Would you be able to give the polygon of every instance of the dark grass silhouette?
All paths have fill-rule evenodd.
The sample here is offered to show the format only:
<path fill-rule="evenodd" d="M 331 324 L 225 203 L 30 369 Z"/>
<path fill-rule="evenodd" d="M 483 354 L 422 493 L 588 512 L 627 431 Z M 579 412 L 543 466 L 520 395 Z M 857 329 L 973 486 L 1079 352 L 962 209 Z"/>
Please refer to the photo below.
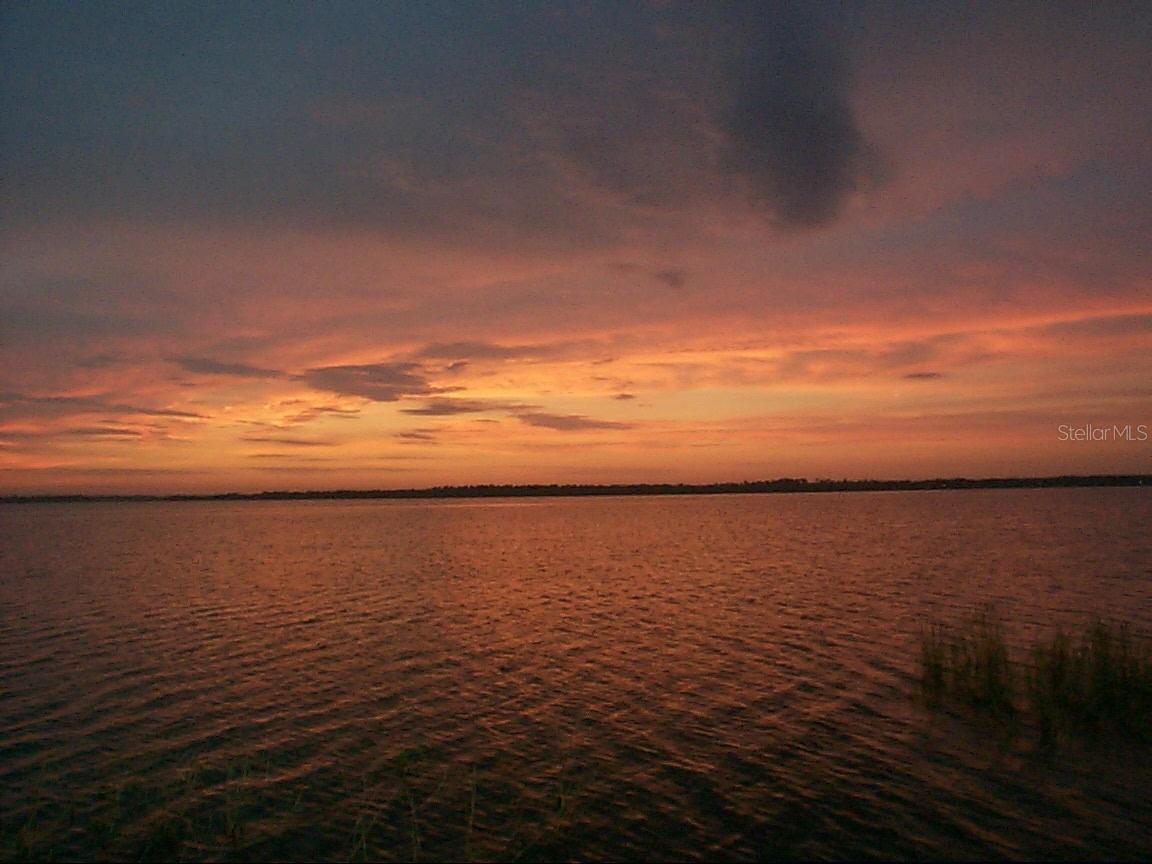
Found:
<path fill-rule="evenodd" d="M 932 624 L 920 636 L 921 693 L 929 705 L 939 708 L 957 705 L 1010 722 L 1015 730 L 1033 729 L 1042 745 L 1053 745 L 1065 737 L 1121 736 L 1146 743 L 1152 741 L 1152 644 L 1136 636 L 1128 625 L 1096 620 L 1072 634 L 1060 630 L 1033 643 L 1024 659 L 1012 658 L 999 615 L 989 606 L 957 625 Z"/>

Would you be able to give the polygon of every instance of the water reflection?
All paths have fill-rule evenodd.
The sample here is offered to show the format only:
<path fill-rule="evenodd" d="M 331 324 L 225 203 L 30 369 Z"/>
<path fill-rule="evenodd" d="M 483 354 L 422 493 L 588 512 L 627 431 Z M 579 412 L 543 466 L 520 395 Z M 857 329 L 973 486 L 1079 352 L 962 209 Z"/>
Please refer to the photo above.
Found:
<path fill-rule="evenodd" d="M 952 492 L 457 502 L 282 502 L 50 505 L 0 508 L 0 782 L 5 856 L 323 859 L 578 859 L 747 860 L 781 857 L 1139 857 L 1152 815 L 1137 778 L 1149 765 L 1144 753 L 1077 752 L 1048 763 L 999 743 L 961 718 L 926 714 L 913 701 L 920 624 L 995 599 L 1016 640 L 1039 628 L 1096 614 L 1152 629 L 1152 494 L 1139 488 Z"/>

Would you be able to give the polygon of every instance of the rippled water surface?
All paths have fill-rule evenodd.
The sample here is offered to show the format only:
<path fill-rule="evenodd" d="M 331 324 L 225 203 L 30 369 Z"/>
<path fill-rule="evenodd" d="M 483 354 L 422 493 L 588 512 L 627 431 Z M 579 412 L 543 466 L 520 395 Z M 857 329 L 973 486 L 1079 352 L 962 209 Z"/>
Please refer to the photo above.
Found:
<path fill-rule="evenodd" d="M 1151 759 L 1133 744 L 1073 744 L 1056 754 L 1031 751 L 972 718 L 930 711 L 918 704 L 918 635 L 923 624 L 994 601 L 1015 640 L 1099 614 L 1152 632 L 1152 489 L 1073 489 L 459 501 L 186 502 L 0 506 L 0 852 L 6 859 L 537 860 L 758 860 L 778 858 L 1146 858 L 1152 849 Z"/>

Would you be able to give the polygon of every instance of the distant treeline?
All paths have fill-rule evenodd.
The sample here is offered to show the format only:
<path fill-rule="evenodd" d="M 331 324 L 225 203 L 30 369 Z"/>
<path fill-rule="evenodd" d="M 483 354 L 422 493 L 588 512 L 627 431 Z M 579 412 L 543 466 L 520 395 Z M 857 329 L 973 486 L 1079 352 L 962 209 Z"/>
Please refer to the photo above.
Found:
<path fill-rule="evenodd" d="M 1 503 L 128 501 L 204 501 L 370 499 L 432 499 L 510 497 L 557 497 L 647 495 L 701 495 L 714 494 L 887 491 L 1128 486 L 1152 486 L 1152 475 L 1091 475 L 1032 478 L 943 478 L 916 480 L 847 480 L 794 478 L 709 484 L 494 484 L 461 486 L 441 486 L 419 489 L 274 491 L 242 493 L 151 495 L 21 495 L 0 497 Z"/>

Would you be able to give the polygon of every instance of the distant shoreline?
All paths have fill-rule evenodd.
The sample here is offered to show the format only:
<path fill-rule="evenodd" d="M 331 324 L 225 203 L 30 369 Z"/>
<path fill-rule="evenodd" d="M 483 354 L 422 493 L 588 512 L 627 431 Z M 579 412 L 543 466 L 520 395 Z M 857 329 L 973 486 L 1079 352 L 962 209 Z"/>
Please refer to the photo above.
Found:
<path fill-rule="evenodd" d="M 571 497 L 653 495 L 688 495 L 772 493 L 903 491 L 986 489 L 1108 487 L 1152 487 L 1152 475 L 1074 475 L 1022 478 L 940 478 L 916 480 L 843 480 L 794 478 L 709 484 L 494 484 L 432 487 L 415 489 L 273 491 L 250 493 L 168 494 L 159 495 L 139 494 L 56 494 L 0 496 L 0 504 L 90 502 L 235 501 L 494 498 L 499 497 Z"/>

